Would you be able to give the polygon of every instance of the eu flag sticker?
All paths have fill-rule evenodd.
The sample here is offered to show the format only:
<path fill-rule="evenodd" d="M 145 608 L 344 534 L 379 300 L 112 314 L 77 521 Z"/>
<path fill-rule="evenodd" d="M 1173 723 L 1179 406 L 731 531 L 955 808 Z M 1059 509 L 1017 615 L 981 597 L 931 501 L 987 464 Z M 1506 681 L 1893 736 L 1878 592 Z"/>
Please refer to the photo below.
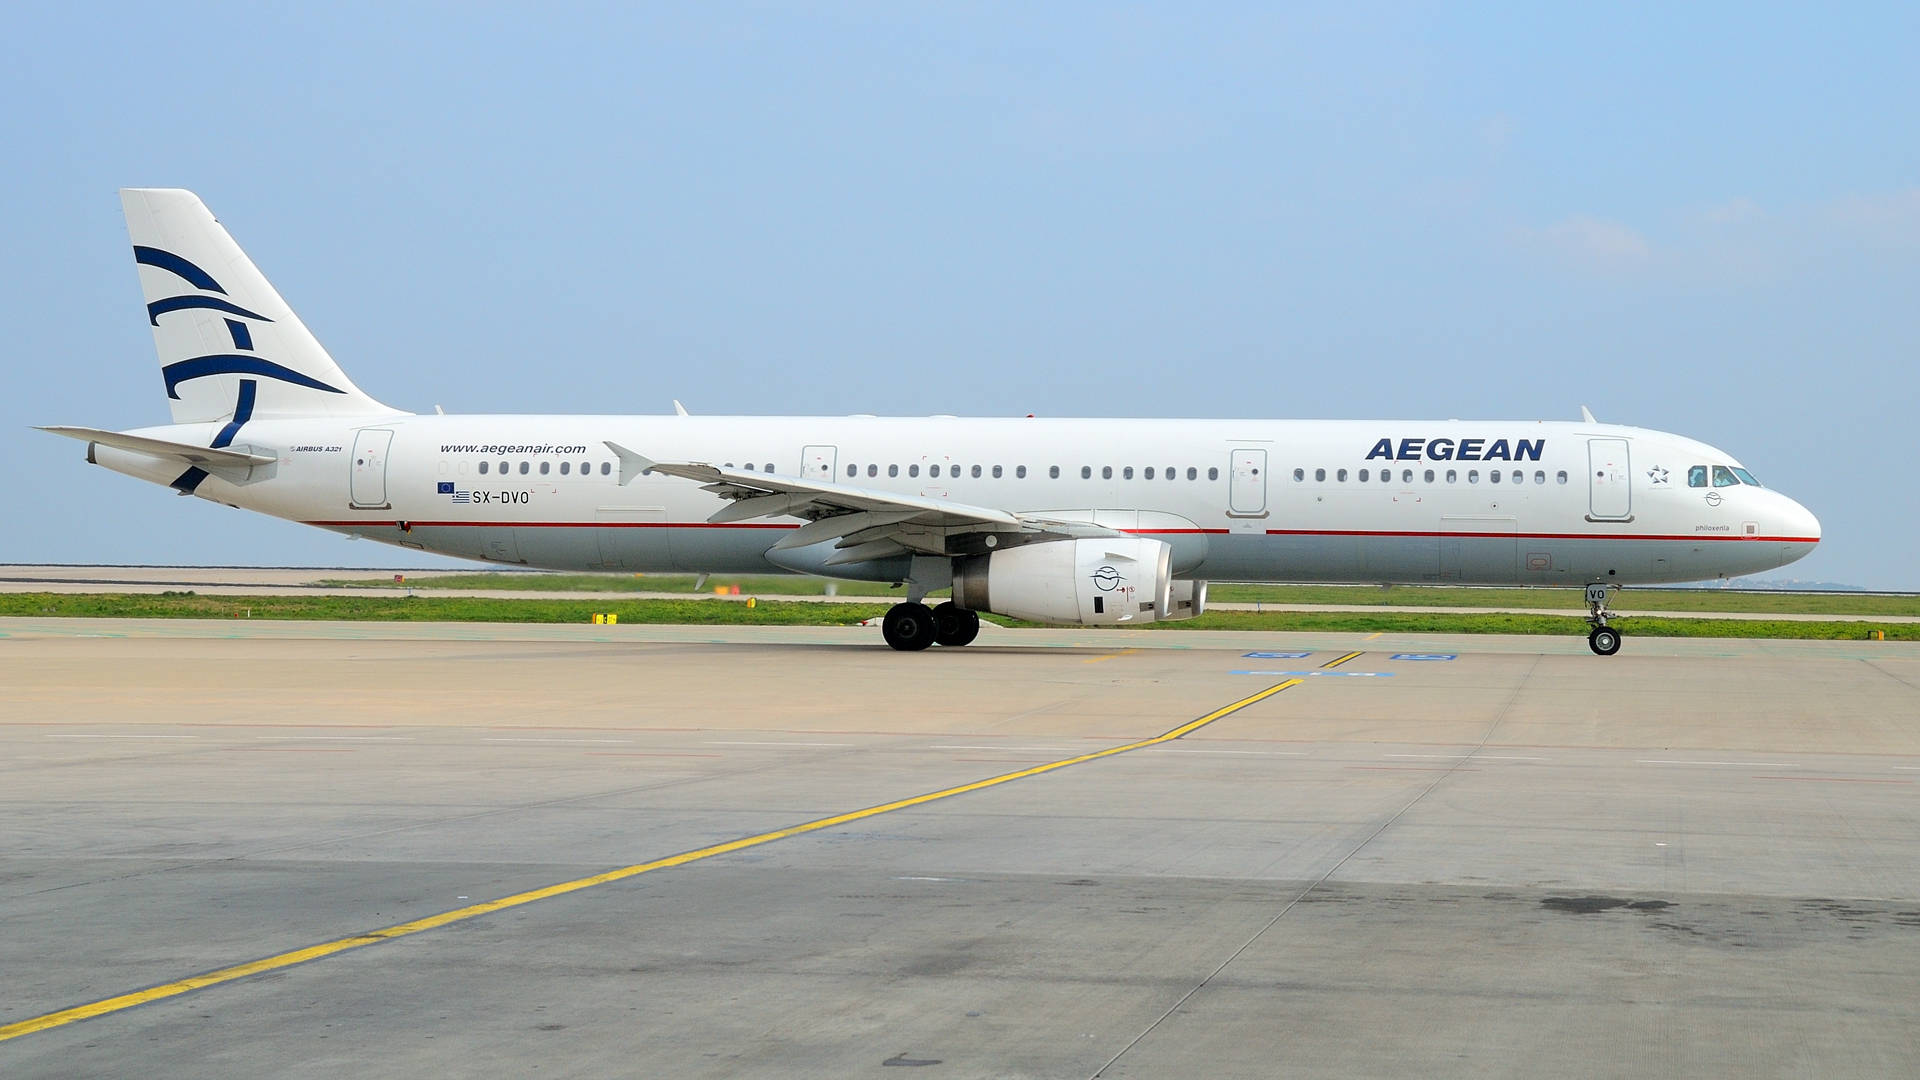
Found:
<path fill-rule="evenodd" d="M 455 484 L 452 482 L 439 482 L 437 486 L 437 494 L 453 494 L 455 490 Z"/>

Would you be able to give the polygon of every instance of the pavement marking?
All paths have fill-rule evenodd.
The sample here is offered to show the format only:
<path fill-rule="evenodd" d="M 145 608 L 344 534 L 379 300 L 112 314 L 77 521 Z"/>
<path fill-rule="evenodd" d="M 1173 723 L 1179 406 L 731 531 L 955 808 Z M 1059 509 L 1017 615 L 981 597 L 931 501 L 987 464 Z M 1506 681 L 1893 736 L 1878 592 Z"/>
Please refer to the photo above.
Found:
<path fill-rule="evenodd" d="M 540 744 L 557 744 L 563 746 L 625 746 L 635 741 L 628 738 L 482 738 L 481 742 L 540 742 Z"/>
<path fill-rule="evenodd" d="M 265 741 L 414 741 L 413 737 L 383 736 L 343 736 L 321 735 L 286 735 L 284 736 L 254 736 L 255 739 Z"/>
<path fill-rule="evenodd" d="M 1077 748 L 1067 747 L 1044 746 L 992 745 L 976 745 L 936 744 L 928 748 L 936 750 L 982 750 L 1033 751 L 1070 752 Z"/>
<path fill-rule="evenodd" d="M 1796 768 L 1801 766 L 1797 763 L 1754 762 L 1746 761 L 1716 761 L 1661 759 L 1636 759 L 1636 763 L 1643 764 L 1698 766 L 1754 767 L 1775 768 Z"/>
<path fill-rule="evenodd" d="M 1102 656 L 1085 659 L 1083 662 L 1088 664 L 1099 663 L 1114 659 L 1119 657 L 1138 653 L 1140 650 L 1136 648 L 1128 648 L 1118 652 Z"/>
<path fill-rule="evenodd" d="M 1228 672 L 1237 675 L 1296 677 L 1340 677 L 1385 678 L 1395 677 L 1393 672 L 1328 671 L 1324 670 L 1290 671 L 1235 669 Z"/>
<path fill-rule="evenodd" d="M 1353 651 L 1321 665 L 1322 669 L 1334 668 L 1342 665 L 1362 655 L 1363 651 Z"/>
<path fill-rule="evenodd" d="M 847 747 L 855 744 L 835 743 L 821 743 L 786 741 L 707 741 L 704 745 L 741 746 L 774 747 L 799 747 L 822 748 Z"/>
<path fill-rule="evenodd" d="M 1148 752 L 1152 753 L 1183 754 L 1247 755 L 1268 756 L 1309 756 L 1308 752 L 1293 752 L 1250 750 L 1230 750 L 1157 748 Z"/>
<path fill-rule="evenodd" d="M 299 965 L 329 956 L 662 869 L 671 868 L 834 827 L 1169 742 L 1304 682 L 1290 678 L 1155 736 L 1013 771 L 989 778 L 868 807 L 531 890 L 220 969 L 1 1025 L 0 1042 L 174 997 L 256 975 Z"/>
<path fill-rule="evenodd" d="M 1371 641 L 1376 640 L 1382 636 L 1383 632 L 1375 632 L 1362 639 L 1364 641 Z"/>
<path fill-rule="evenodd" d="M 198 735 L 149 735 L 129 734 L 125 735 L 115 734 L 66 734 L 48 733 L 43 737 L 52 738 L 81 739 L 197 739 Z"/>
<path fill-rule="evenodd" d="M 1906 779 L 1830 777 L 1806 776 L 1771 776 L 1761 775 L 1754 778 L 1786 781 L 1877 784 L 1910 784 L 1914 782 Z"/>

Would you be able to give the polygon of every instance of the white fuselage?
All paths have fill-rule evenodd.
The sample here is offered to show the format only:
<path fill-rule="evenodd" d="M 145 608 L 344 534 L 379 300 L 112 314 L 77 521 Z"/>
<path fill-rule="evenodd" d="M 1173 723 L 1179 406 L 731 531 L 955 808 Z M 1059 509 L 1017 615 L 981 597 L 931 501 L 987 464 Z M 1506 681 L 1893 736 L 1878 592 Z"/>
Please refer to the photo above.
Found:
<path fill-rule="evenodd" d="M 215 473 L 193 488 L 202 497 L 348 534 L 459 557 L 568 570 L 820 573 L 942 586 L 924 560 L 901 557 L 831 568 L 810 548 L 768 552 L 799 519 L 709 523 L 724 501 L 694 482 L 652 472 L 623 485 L 612 442 L 662 461 L 699 462 L 1020 512 L 1042 512 L 1162 539 L 1174 548 L 1173 570 L 1180 578 L 1299 582 L 1623 585 L 1732 577 L 1782 566 L 1808 553 L 1821 535 L 1814 515 L 1781 493 L 1746 483 L 1713 484 L 1714 475 L 1739 464 L 1723 452 L 1684 437 L 1637 428 L 1568 422 L 1332 421 L 635 416 L 399 416 L 248 421 L 230 445 L 277 459 L 246 474 Z M 99 445 L 98 463 L 161 483 L 173 483 L 180 466 Z M 153 437 L 207 446 L 221 424 L 145 428 Z M 1690 471 L 1702 465 L 1705 483 L 1690 487 Z"/>

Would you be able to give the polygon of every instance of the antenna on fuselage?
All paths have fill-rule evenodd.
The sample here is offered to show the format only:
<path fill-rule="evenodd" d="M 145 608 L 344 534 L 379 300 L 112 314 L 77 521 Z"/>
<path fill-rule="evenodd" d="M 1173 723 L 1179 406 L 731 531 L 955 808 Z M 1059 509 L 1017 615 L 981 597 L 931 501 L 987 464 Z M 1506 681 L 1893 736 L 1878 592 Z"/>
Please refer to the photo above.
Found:
<path fill-rule="evenodd" d="M 1580 408 L 1581 416 L 1583 421 L 1590 424 L 1597 424 L 1598 422 L 1588 407 L 1583 404 Z"/>
<path fill-rule="evenodd" d="M 673 404 L 676 415 L 685 417 L 689 415 L 688 411 L 678 399 L 674 399 Z"/>

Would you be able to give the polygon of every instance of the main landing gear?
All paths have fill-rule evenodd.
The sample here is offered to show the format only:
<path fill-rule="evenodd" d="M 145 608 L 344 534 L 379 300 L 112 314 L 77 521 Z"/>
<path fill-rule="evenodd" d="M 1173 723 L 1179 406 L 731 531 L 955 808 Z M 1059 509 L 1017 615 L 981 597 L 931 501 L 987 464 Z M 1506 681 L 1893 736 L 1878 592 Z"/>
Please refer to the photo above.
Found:
<path fill-rule="evenodd" d="M 947 602 L 930 609 L 920 602 L 900 603 L 891 608 L 882 619 L 883 637 L 892 648 L 903 651 L 920 651 L 934 644 L 946 646 L 963 646 L 973 641 L 979 632 L 980 621 L 977 613 Z"/>
<path fill-rule="evenodd" d="M 1586 600 L 1590 610 L 1589 622 L 1592 628 L 1588 636 L 1589 646 L 1596 655 L 1611 656 L 1618 652 L 1621 646 L 1621 636 L 1618 630 L 1611 628 L 1607 622 L 1608 585 L 1603 584 L 1589 584 L 1586 588 Z"/>

